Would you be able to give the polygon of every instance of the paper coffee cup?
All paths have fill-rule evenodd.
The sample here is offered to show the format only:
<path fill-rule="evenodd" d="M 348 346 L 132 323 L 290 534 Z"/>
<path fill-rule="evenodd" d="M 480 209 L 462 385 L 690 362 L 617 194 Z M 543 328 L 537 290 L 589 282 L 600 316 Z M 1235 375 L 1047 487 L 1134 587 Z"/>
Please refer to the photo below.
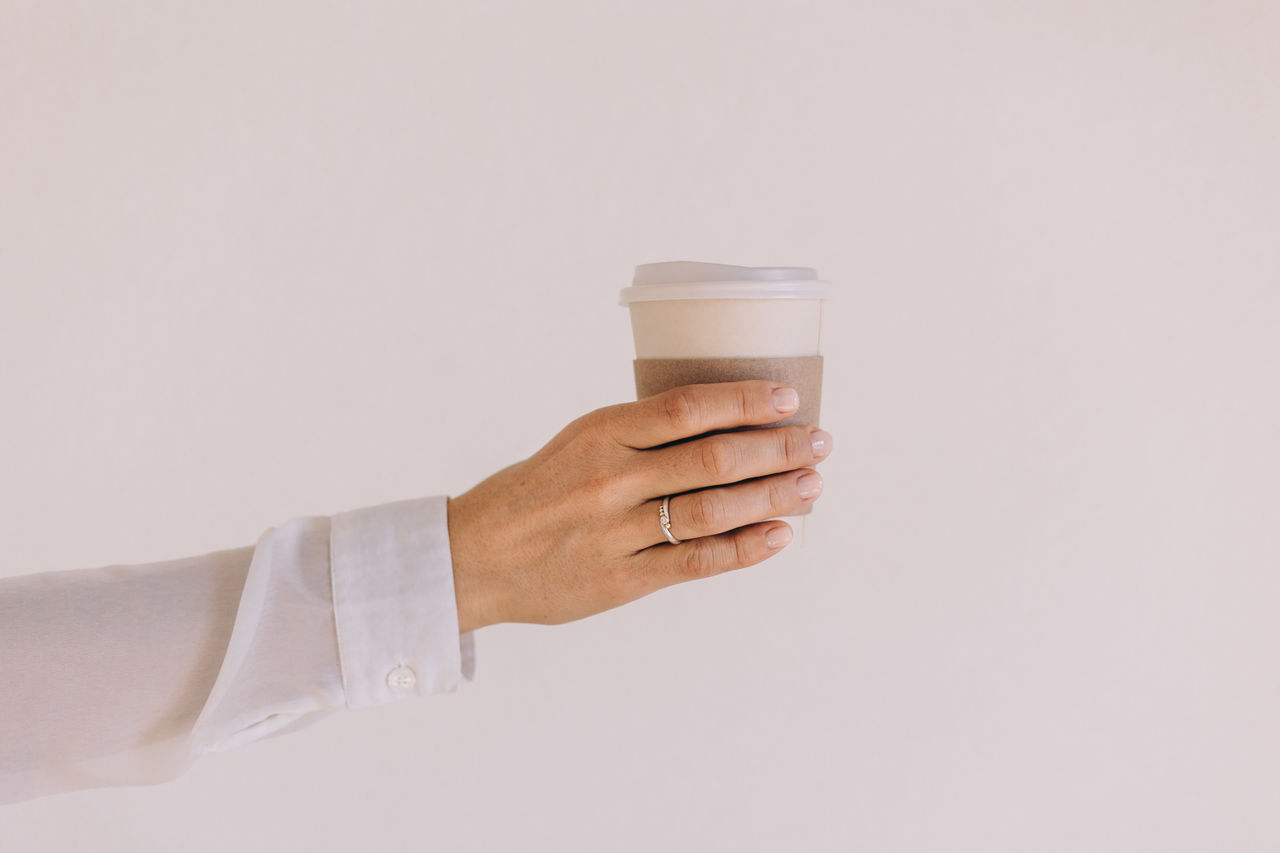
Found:
<path fill-rule="evenodd" d="M 763 378 L 795 387 L 801 406 L 792 416 L 769 426 L 819 423 L 822 378 L 821 323 L 823 301 L 831 297 L 831 284 L 818 280 L 815 269 L 794 267 L 749 267 L 710 263 L 676 261 L 637 265 L 632 285 L 622 289 L 620 303 L 630 308 L 636 355 L 634 366 L 637 398 L 643 398 L 681 385 Z M 808 514 L 809 506 L 797 514 Z"/>

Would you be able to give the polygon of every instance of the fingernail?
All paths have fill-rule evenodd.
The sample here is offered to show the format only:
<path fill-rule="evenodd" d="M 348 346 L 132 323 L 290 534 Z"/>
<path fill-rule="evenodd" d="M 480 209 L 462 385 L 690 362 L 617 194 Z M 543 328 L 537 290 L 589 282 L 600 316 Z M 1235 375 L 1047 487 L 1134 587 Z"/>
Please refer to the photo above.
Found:
<path fill-rule="evenodd" d="M 811 434 L 812 447 L 814 456 L 818 458 L 826 457 L 831 451 L 832 444 L 830 434 L 825 431 L 820 429 L 816 429 Z"/>
<path fill-rule="evenodd" d="M 775 550 L 783 547 L 791 541 L 793 537 L 793 532 L 789 526 L 778 526 L 770 529 L 766 535 L 766 543 L 768 547 Z"/>
<path fill-rule="evenodd" d="M 795 389 L 787 387 L 782 387 L 774 390 L 772 397 L 775 409 L 780 412 L 795 412 L 798 408 L 798 394 Z"/>
<path fill-rule="evenodd" d="M 820 475 L 815 472 L 810 472 L 801 476 L 797 481 L 797 489 L 798 493 L 801 498 L 809 498 L 817 496 L 821 493 L 823 486 L 823 481 Z"/>

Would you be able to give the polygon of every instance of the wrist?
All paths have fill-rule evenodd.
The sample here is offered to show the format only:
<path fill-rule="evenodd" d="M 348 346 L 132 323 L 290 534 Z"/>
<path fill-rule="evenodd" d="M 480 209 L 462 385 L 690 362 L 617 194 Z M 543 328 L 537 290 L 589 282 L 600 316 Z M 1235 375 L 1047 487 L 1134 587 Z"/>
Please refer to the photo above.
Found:
<path fill-rule="evenodd" d="M 464 634 L 502 621 L 495 614 L 492 591 L 472 552 L 466 508 L 460 498 L 448 498 L 447 503 L 447 518 L 459 633 Z"/>

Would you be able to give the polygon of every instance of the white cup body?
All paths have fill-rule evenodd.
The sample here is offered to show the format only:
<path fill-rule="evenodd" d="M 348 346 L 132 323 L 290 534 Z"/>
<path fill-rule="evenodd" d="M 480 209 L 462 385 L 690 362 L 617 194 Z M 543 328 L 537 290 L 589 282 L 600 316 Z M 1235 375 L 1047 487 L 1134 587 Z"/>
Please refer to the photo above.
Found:
<path fill-rule="evenodd" d="M 817 279 L 816 269 L 801 267 L 749 267 L 706 262 L 672 261 L 638 265 L 632 285 L 621 290 L 621 302 L 630 309 L 637 359 L 766 358 L 811 357 L 821 355 L 821 330 L 822 302 L 830 295 L 830 284 Z"/>
<path fill-rule="evenodd" d="M 631 302 L 630 311 L 637 358 L 781 358 L 821 355 L 821 299 L 766 299 L 682 299 Z"/>

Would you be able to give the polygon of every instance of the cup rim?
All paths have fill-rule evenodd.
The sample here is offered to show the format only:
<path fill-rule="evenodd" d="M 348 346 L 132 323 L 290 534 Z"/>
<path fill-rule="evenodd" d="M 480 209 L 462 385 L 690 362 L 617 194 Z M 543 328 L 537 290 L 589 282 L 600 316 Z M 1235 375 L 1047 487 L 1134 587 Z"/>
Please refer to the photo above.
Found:
<path fill-rule="evenodd" d="M 726 280 L 632 285 L 621 290 L 619 305 L 626 306 L 638 302 L 721 299 L 774 299 L 823 300 L 831 298 L 832 287 L 829 282 L 813 279 L 798 280 Z"/>

